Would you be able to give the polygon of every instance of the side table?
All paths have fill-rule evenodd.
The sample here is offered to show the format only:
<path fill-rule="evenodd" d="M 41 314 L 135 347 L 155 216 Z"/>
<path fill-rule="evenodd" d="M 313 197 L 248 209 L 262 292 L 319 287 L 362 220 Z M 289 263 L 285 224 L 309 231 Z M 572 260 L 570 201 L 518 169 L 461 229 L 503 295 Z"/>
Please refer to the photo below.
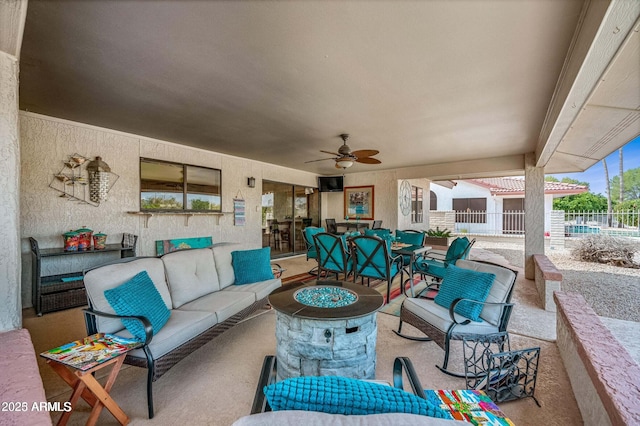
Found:
<path fill-rule="evenodd" d="M 61 426 L 66 425 L 81 396 L 93 408 L 86 424 L 90 426 L 95 425 L 103 407 L 106 407 L 121 425 L 127 425 L 130 419 L 112 398 L 109 394 L 128 352 L 142 345 L 139 341 L 131 339 L 125 339 L 114 335 L 99 333 L 55 348 L 40 354 L 52 368 L 73 390 L 72 394 L 69 400 L 70 410 L 64 412 L 57 424 Z M 103 387 L 92 374 L 108 366 L 113 366 Z"/>

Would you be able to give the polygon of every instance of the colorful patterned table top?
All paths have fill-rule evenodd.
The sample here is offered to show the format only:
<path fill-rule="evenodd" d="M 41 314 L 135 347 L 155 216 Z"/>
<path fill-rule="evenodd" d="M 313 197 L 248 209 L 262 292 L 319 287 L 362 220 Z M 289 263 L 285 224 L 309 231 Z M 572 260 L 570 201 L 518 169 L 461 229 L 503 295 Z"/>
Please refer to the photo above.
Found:
<path fill-rule="evenodd" d="M 472 390 L 425 390 L 425 393 L 429 393 L 441 401 L 441 407 L 450 413 L 452 419 L 464 421 L 477 425 L 486 426 L 515 426 L 514 424 L 485 393 L 484 391 Z"/>

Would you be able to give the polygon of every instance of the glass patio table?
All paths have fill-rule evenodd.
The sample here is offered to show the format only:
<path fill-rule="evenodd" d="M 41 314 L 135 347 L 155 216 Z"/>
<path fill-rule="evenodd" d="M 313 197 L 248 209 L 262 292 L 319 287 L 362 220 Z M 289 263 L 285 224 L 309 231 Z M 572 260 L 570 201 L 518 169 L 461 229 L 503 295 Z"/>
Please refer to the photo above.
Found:
<path fill-rule="evenodd" d="M 433 248 L 430 246 L 424 246 L 405 244 L 407 243 L 394 242 L 391 246 L 391 250 L 394 255 L 401 255 L 410 257 L 409 265 L 403 265 L 404 268 L 408 268 L 407 273 L 408 271 L 411 291 L 411 297 L 415 297 L 414 290 L 414 282 L 413 278 L 414 272 L 414 263 L 417 256 Z M 407 296 L 404 283 L 401 283 L 401 291 Z"/>

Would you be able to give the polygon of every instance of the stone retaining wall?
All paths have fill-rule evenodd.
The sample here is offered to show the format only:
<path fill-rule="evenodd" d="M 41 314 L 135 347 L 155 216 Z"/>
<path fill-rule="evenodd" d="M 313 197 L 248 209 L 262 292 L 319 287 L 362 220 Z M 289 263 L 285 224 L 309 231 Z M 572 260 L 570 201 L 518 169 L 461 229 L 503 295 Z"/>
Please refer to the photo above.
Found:
<path fill-rule="evenodd" d="M 585 425 L 603 426 L 608 425 L 640 425 L 640 367 L 606 327 L 581 295 L 573 293 L 555 292 L 554 296 L 557 307 L 557 344 Z"/>
<path fill-rule="evenodd" d="M 533 255 L 535 271 L 535 282 L 537 291 L 544 309 L 551 312 L 556 312 L 556 306 L 553 297 L 553 292 L 561 290 L 562 275 L 552 262 L 548 259 L 546 255 L 540 254 Z"/>

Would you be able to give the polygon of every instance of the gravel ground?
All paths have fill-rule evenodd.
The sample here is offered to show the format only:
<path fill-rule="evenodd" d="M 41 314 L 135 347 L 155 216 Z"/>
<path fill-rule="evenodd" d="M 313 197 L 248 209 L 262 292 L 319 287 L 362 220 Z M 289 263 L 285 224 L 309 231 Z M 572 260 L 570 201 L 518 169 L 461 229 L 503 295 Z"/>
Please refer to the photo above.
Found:
<path fill-rule="evenodd" d="M 640 296 L 640 269 L 621 268 L 609 265 L 579 261 L 572 258 L 569 248 L 560 250 L 547 250 L 546 254 L 563 275 L 562 290 L 581 294 L 598 315 L 606 317 L 630 321 L 640 322 L 640 309 L 638 309 L 638 300 Z M 516 243 L 501 243 L 477 241 L 474 246 L 491 251 L 502 256 L 514 266 L 522 268 L 524 262 L 523 245 Z"/>

